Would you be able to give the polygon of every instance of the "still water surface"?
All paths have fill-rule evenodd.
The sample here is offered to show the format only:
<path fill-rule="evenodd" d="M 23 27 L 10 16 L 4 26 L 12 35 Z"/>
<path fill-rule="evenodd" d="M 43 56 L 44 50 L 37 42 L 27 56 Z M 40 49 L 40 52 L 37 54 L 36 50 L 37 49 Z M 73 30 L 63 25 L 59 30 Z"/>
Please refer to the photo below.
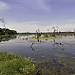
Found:
<path fill-rule="evenodd" d="M 32 36 L 16 36 L 18 37 L 5 41 L 2 40 L 0 43 L 0 51 L 6 51 L 10 53 L 15 53 L 21 56 L 26 57 L 30 57 L 35 59 L 33 60 L 37 62 L 35 63 L 39 62 L 38 64 L 40 68 L 38 69 L 42 69 L 42 74 L 44 75 L 48 74 L 46 75 L 61 75 L 65 74 L 67 75 L 71 75 L 75 74 L 75 37 L 73 36 L 65 36 L 67 37 L 63 36 L 59 37 L 60 38 L 52 39 L 40 40 L 40 42 L 39 42 L 35 39 L 28 39 Z M 33 42 L 33 46 L 32 44 Z"/>

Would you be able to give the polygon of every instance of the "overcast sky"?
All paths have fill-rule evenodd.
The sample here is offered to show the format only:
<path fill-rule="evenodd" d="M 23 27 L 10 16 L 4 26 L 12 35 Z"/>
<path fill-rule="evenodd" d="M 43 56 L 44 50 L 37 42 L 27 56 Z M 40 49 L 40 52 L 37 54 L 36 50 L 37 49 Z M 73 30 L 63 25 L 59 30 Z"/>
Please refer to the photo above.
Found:
<path fill-rule="evenodd" d="M 56 26 L 54 27 L 58 26 L 60 31 L 73 31 L 75 28 L 75 0 L 0 0 L 0 17 L 4 17 L 6 21 L 6 27 L 12 29 L 14 29 L 19 32 L 34 32 L 38 29 L 40 29 L 40 31 L 45 31 L 49 30 L 52 31 L 52 26 Z M 3 25 L 0 21 L 0 27 L 4 26 Z"/>

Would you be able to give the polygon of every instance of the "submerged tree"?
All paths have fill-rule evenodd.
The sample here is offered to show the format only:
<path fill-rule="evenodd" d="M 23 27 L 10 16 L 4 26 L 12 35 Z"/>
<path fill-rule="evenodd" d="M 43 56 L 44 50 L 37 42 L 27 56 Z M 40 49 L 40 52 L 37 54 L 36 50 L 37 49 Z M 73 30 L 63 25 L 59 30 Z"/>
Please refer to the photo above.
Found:
<path fill-rule="evenodd" d="M 58 34 L 58 26 L 54 27 L 52 27 L 53 31 L 53 36 L 56 37 L 56 31 Z"/>
<path fill-rule="evenodd" d="M 53 34 L 54 38 L 55 37 L 55 33 L 56 31 L 55 27 L 52 27 L 53 31 L 54 36 Z"/>
<path fill-rule="evenodd" d="M 39 28 L 37 31 L 36 29 L 36 37 L 39 43 L 39 38 L 41 35 Z"/>

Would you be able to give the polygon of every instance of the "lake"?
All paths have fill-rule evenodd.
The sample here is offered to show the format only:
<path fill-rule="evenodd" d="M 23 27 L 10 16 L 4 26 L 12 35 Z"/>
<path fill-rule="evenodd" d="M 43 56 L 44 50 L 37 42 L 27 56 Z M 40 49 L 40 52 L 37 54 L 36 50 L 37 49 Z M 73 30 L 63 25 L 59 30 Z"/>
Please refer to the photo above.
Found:
<path fill-rule="evenodd" d="M 34 63 L 37 64 L 39 68 L 39 73 L 43 75 L 74 75 L 75 73 L 75 37 L 73 36 L 60 36 L 57 38 L 53 39 L 49 39 L 43 40 L 43 39 L 38 42 L 36 39 L 31 39 L 32 36 L 33 36 L 35 35 L 24 36 L 23 35 L 21 36 L 17 35 L 17 36 L 10 38 L 12 37 L 5 38 L 7 37 L 4 37 L 0 38 L 0 51 L 6 51 L 10 53 L 14 53 L 19 55 L 23 57 L 27 57 L 34 58 L 32 59 L 36 62 Z"/>

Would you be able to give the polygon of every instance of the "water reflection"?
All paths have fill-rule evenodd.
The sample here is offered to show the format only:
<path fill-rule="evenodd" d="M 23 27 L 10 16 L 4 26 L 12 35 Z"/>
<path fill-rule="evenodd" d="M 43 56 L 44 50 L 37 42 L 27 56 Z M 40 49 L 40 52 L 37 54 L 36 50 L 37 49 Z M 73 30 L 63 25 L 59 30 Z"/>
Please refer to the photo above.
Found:
<path fill-rule="evenodd" d="M 58 42 L 58 41 L 56 41 L 56 39 L 53 39 L 48 45 L 50 44 L 50 47 L 47 47 L 47 50 L 48 48 L 53 50 L 57 50 L 60 49 L 60 50 L 65 50 L 65 48 L 64 47 L 66 44 L 63 44 L 62 42 Z M 34 40 L 34 41 L 33 40 L 31 44 L 30 47 L 32 51 L 36 51 L 37 49 L 36 48 L 33 48 L 34 45 L 36 44 L 39 43 L 39 45 L 44 44 L 44 43 L 47 44 L 49 42 L 49 40 L 48 41 L 46 40 L 43 41 L 43 40 L 41 40 L 39 41 L 37 40 L 37 41 Z M 40 46 L 37 45 L 39 49 L 40 48 L 40 50 L 42 50 L 44 46 L 45 46 L 45 50 L 47 45 L 42 45 L 41 49 Z M 52 44 L 52 46 L 51 45 Z M 52 46 L 54 46 L 52 47 Z"/>
<path fill-rule="evenodd" d="M 31 45 L 30 48 L 33 50 L 31 51 L 35 51 L 35 50 Z"/>
<path fill-rule="evenodd" d="M 11 39 L 15 39 L 16 37 L 16 35 L 9 35 L 7 36 L 0 36 L 0 42 L 5 41 L 9 41 Z"/>
<path fill-rule="evenodd" d="M 10 44 L 7 44 L 7 41 L 6 44 L 2 43 L 4 44 L 0 44 L 0 50 L 6 50 L 7 48 L 8 52 L 10 52 L 15 53 L 20 55 L 22 56 L 26 56 L 26 55 L 36 59 L 33 60 L 35 60 L 39 67 L 38 75 L 40 72 L 39 72 L 41 69 L 42 75 L 70 75 L 75 73 L 75 66 L 74 68 L 75 62 L 75 39 L 71 37 L 68 38 L 67 35 L 65 38 L 64 36 L 59 39 L 57 37 L 56 39 L 42 40 L 38 39 L 40 40 L 32 39 L 27 38 L 30 36 L 19 36 L 17 37 L 18 38 L 14 37 L 17 38 L 12 41 L 14 42 L 10 41 Z M 11 39 L 13 38 L 9 38 L 9 40 Z"/>
<path fill-rule="evenodd" d="M 55 45 L 60 46 L 64 47 L 63 46 L 64 44 L 58 42 L 57 43 L 55 39 L 53 39 L 53 44 L 52 44 L 54 48 Z"/>

